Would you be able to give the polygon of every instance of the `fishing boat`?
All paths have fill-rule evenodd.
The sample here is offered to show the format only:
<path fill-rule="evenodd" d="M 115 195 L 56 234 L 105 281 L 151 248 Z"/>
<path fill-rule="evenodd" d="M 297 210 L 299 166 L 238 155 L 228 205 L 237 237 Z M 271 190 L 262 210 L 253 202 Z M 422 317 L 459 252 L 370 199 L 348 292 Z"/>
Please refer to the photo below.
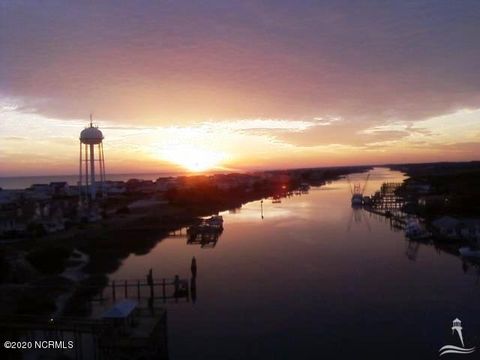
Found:
<path fill-rule="evenodd" d="M 405 228 L 405 234 L 409 239 L 416 240 L 421 240 L 430 238 L 433 235 L 425 229 L 419 222 L 417 219 L 408 219 Z"/>
<path fill-rule="evenodd" d="M 362 187 L 360 183 L 352 184 L 349 177 L 347 176 L 348 183 L 349 183 L 352 196 L 351 201 L 351 203 L 352 207 L 356 208 L 361 207 L 364 205 L 364 197 L 363 195 L 365 191 L 370 175 L 371 174 L 367 174 L 367 177 Z"/>
<path fill-rule="evenodd" d="M 352 195 L 351 203 L 353 207 L 359 207 L 363 205 L 363 198 L 362 194 L 359 194 L 357 193 Z"/>

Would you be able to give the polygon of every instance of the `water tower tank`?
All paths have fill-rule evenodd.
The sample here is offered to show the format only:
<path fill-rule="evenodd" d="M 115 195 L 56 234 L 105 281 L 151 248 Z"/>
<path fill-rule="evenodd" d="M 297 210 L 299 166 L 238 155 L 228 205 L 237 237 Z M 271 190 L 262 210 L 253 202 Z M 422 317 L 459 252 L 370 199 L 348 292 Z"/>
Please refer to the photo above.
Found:
<path fill-rule="evenodd" d="M 104 138 L 102 132 L 97 128 L 90 125 L 90 127 L 86 128 L 82 131 L 81 132 L 80 136 L 80 140 L 83 144 L 94 145 L 100 144 L 103 140 Z"/>

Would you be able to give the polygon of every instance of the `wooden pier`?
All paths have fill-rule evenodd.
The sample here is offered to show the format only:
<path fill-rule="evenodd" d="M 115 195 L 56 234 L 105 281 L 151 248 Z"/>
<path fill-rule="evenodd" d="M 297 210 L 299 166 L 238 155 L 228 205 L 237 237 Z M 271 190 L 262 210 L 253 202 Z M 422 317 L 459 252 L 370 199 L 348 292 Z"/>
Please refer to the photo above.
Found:
<path fill-rule="evenodd" d="M 397 190 L 403 183 L 388 182 L 383 184 L 380 189 L 370 199 L 369 204 L 364 206 L 365 210 L 373 214 L 387 218 L 390 223 L 391 228 L 396 231 L 399 231 L 403 229 L 406 223 L 406 214 L 402 211 L 405 204 L 405 200 L 396 194 Z"/>
<path fill-rule="evenodd" d="M 104 301 L 110 298 L 114 301 L 120 298 L 144 299 L 147 298 L 153 300 L 161 300 L 166 303 L 169 300 L 173 300 L 177 302 L 180 300 L 185 300 L 188 302 L 190 298 L 189 281 L 188 279 L 180 279 L 177 275 L 172 279 L 154 279 L 150 272 L 145 279 L 130 280 L 126 279 L 125 280 L 117 279 L 110 281 L 104 288 L 100 297 L 92 299 L 95 301 Z"/>

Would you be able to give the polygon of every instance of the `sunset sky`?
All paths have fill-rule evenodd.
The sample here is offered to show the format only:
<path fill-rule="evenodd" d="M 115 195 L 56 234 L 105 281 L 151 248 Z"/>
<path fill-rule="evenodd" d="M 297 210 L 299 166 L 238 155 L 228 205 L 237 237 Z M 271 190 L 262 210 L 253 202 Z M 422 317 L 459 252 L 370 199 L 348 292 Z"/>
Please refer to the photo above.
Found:
<path fill-rule="evenodd" d="M 480 1 L 248 1 L 60 1 L 0 1 L 0 176 L 58 174 L 74 174 L 78 167 L 78 135 L 87 124 L 90 112 L 105 135 L 105 155 L 108 172 L 157 172 L 181 169 L 242 171 L 251 169 L 454 160 L 480 160 Z"/>

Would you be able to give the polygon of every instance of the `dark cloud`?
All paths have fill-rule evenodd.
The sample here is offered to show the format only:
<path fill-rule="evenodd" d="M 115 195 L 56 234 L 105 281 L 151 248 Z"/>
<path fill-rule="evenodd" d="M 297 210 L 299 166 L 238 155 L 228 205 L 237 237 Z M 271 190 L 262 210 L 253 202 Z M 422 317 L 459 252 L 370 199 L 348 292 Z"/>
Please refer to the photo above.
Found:
<path fill-rule="evenodd" d="M 357 131 L 387 119 L 419 119 L 467 107 L 480 108 L 480 52 L 479 37 L 480 2 L 476 1 L 449 2 L 427 1 L 366 2 L 330 1 L 196 1 L 109 1 L 93 2 L 40 1 L 2 1 L 0 8 L 0 96 L 20 98 L 23 106 L 49 116 L 65 119 L 84 118 L 93 110 L 100 118 L 143 124 L 176 124 L 210 119 L 267 118 L 311 119 L 323 116 L 339 116 L 349 121 L 316 128 L 304 140 L 312 144 L 316 137 L 341 139 L 348 136 L 350 144 Z M 339 129 L 346 129 L 345 124 L 350 124 L 349 133 L 338 133 Z M 289 138 L 294 139 L 302 134 L 290 134 Z M 385 140 L 394 134 L 382 134 Z"/>

